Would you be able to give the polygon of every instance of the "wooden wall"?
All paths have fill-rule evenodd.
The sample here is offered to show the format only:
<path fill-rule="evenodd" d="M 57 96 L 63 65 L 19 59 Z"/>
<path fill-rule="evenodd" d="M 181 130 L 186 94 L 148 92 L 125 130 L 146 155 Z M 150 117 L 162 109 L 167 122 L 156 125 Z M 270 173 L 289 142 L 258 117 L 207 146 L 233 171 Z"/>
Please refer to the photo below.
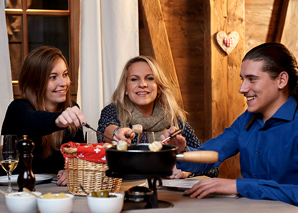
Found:
<path fill-rule="evenodd" d="M 188 120 L 192 126 L 199 138 L 205 141 L 204 118 L 204 68 L 203 64 L 204 58 L 204 51 L 203 47 L 204 37 L 204 26 L 203 1 L 191 0 L 182 0 L 176 1 L 164 0 L 160 0 L 162 10 L 162 14 L 165 22 L 172 53 L 177 74 L 185 110 L 189 113 Z M 144 25 L 144 18 L 142 13 L 140 11 L 140 54 L 153 55 L 150 45 L 150 37 Z"/>
<path fill-rule="evenodd" d="M 248 51 L 252 48 L 264 42 L 269 42 L 275 40 L 275 36 L 277 32 L 278 26 L 278 18 L 281 11 L 282 4 L 282 0 L 251 0 L 247 1 L 246 0 L 245 9 L 246 29 L 245 34 L 246 32 L 246 50 Z"/>
<path fill-rule="evenodd" d="M 189 113 L 188 120 L 195 131 L 196 135 L 204 142 L 212 137 L 221 133 L 223 129 L 229 126 L 246 108 L 245 104 L 229 100 L 225 100 L 228 104 L 221 108 L 220 102 L 217 110 L 221 110 L 222 116 L 213 117 L 210 108 L 215 100 L 213 96 L 224 96 L 228 99 L 227 94 L 223 94 L 225 91 L 216 88 L 210 83 L 214 80 L 211 74 L 210 81 L 207 80 L 209 75 L 204 72 L 209 68 L 204 63 L 205 58 L 214 56 L 211 51 L 209 56 L 204 54 L 207 40 L 206 31 L 210 30 L 206 24 L 208 16 L 206 8 L 206 4 L 210 3 L 211 7 L 221 4 L 226 4 L 227 9 L 232 4 L 236 5 L 244 2 L 244 16 L 238 24 L 245 23 L 244 35 L 241 42 L 244 43 L 243 53 L 238 54 L 244 54 L 252 48 L 262 43 L 275 41 L 278 33 L 280 23 L 282 8 L 285 1 L 281 0 L 212 0 L 208 1 L 204 0 L 160 0 L 162 11 L 162 15 L 165 23 L 173 58 L 183 100 L 185 110 Z M 153 55 L 148 30 L 144 26 L 143 22 L 144 18 L 140 11 L 140 54 Z M 226 162 L 220 169 L 220 177 L 234 178 L 240 176 L 238 155 L 235 158 Z M 240 81 L 239 74 L 241 70 L 238 63 L 237 68 L 227 75 L 233 75 L 234 81 Z M 227 112 L 233 108 L 237 110 L 232 115 Z M 298 57 L 298 41 L 294 52 Z M 205 89 L 212 86 L 210 94 Z M 214 124 L 208 129 L 209 122 Z M 231 30 L 228 25 L 226 29 Z M 235 86 L 234 90 L 239 91 Z M 211 96 L 206 98 L 206 94 Z M 210 99 L 209 103 L 205 102 Z M 232 27 L 237 28 L 237 26 Z"/>

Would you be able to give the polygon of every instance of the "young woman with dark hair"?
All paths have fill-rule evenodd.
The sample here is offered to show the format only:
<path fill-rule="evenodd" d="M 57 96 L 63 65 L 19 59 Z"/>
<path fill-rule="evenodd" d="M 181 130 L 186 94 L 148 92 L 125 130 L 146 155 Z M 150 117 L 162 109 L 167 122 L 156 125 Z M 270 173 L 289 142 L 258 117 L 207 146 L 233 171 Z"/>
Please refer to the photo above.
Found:
<path fill-rule="evenodd" d="M 70 141 L 83 142 L 83 133 L 81 128 L 81 123 L 86 122 L 82 113 L 76 103 L 71 100 L 69 88 L 70 84 L 69 71 L 66 59 L 58 48 L 46 46 L 42 46 L 30 52 L 23 64 L 19 79 L 19 86 L 22 98 L 14 100 L 8 107 L 2 128 L 1 134 L 16 134 L 21 139 L 25 135 L 35 143 L 33 163 L 32 164 L 34 173 L 44 173 L 57 174 L 58 178 L 57 185 L 66 185 L 66 174 L 64 168 L 64 159 L 59 149 L 62 144 Z"/>

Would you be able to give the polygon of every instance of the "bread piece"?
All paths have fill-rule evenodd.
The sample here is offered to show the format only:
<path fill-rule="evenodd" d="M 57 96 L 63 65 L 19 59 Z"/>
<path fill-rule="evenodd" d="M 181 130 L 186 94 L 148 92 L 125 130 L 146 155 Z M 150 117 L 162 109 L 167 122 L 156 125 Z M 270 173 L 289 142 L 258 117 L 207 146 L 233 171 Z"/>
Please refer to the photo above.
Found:
<path fill-rule="evenodd" d="M 163 146 L 161 142 L 159 141 L 155 141 L 149 145 L 149 150 L 152 151 L 156 151 L 154 152 L 159 151 L 161 150 Z"/>
<path fill-rule="evenodd" d="M 139 134 L 143 132 L 143 128 L 141 124 L 135 124 L 137 125 L 133 125 L 132 128 L 132 129 L 134 132 Z"/>
<path fill-rule="evenodd" d="M 117 146 L 117 150 L 123 151 L 127 150 L 127 142 L 125 141 L 120 140 L 119 142 L 118 140 Z"/>

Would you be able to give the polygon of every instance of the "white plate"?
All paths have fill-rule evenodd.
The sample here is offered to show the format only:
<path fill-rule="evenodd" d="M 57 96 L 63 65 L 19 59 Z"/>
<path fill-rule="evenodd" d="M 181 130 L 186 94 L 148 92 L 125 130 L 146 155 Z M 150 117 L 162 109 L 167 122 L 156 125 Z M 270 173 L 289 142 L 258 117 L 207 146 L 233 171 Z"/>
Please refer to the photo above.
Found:
<path fill-rule="evenodd" d="M 52 180 L 53 176 L 52 175 L 42 174 L 35 174 L 36 184 L 37 184 L 47 181 L 47 182 Z M 3 185 L 7 185 L 8 183 L 8 177 L 6 176 L 0 176 L 0 184 Z M 11 181 L 12 185 L 16 185 L 17 183 L 17 181 L 18 175 L 12 175 L 11 177 Z"/>
<path fill-rule="evenodd" d="M 163 187 L 167 187 L 169 188 L 181 190 L 185 190 L 189 189 L 196 183 L 200 181 L 201 180 L 195 179 L 163 179 L 162 181 Z"/>

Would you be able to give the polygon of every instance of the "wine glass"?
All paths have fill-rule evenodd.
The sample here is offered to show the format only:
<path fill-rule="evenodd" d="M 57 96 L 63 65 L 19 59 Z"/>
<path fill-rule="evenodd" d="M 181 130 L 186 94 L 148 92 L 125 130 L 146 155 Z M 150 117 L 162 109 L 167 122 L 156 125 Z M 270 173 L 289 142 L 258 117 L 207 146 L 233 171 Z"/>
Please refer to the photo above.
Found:
<path fill-rule="evenodd" d="M 138 143 L 151 143 L 155 141 L 155 136 L 154 132 L 151 132 L 145 131 L 141 133 L 138 136 L 138 141 L 139 139 Z"/>
<path fill-rule="evenodd" d="M 94 131 L 86 131 L 85 134 L 85 142 L 88 143 L 98 143 L 97 133 Z"/>
<path fill-rule="evenodd" d="M 16 135 L 1 135 L 1 150 L 0 161 L 2 168 L 6 171 L 8 178 L 8 185 L 7 192 L 12 192 L 11 181 L 11 172 L 17 167 L 18 163 L 18 153 L 16 147 L 17 141 L 18 139 Z"/>

